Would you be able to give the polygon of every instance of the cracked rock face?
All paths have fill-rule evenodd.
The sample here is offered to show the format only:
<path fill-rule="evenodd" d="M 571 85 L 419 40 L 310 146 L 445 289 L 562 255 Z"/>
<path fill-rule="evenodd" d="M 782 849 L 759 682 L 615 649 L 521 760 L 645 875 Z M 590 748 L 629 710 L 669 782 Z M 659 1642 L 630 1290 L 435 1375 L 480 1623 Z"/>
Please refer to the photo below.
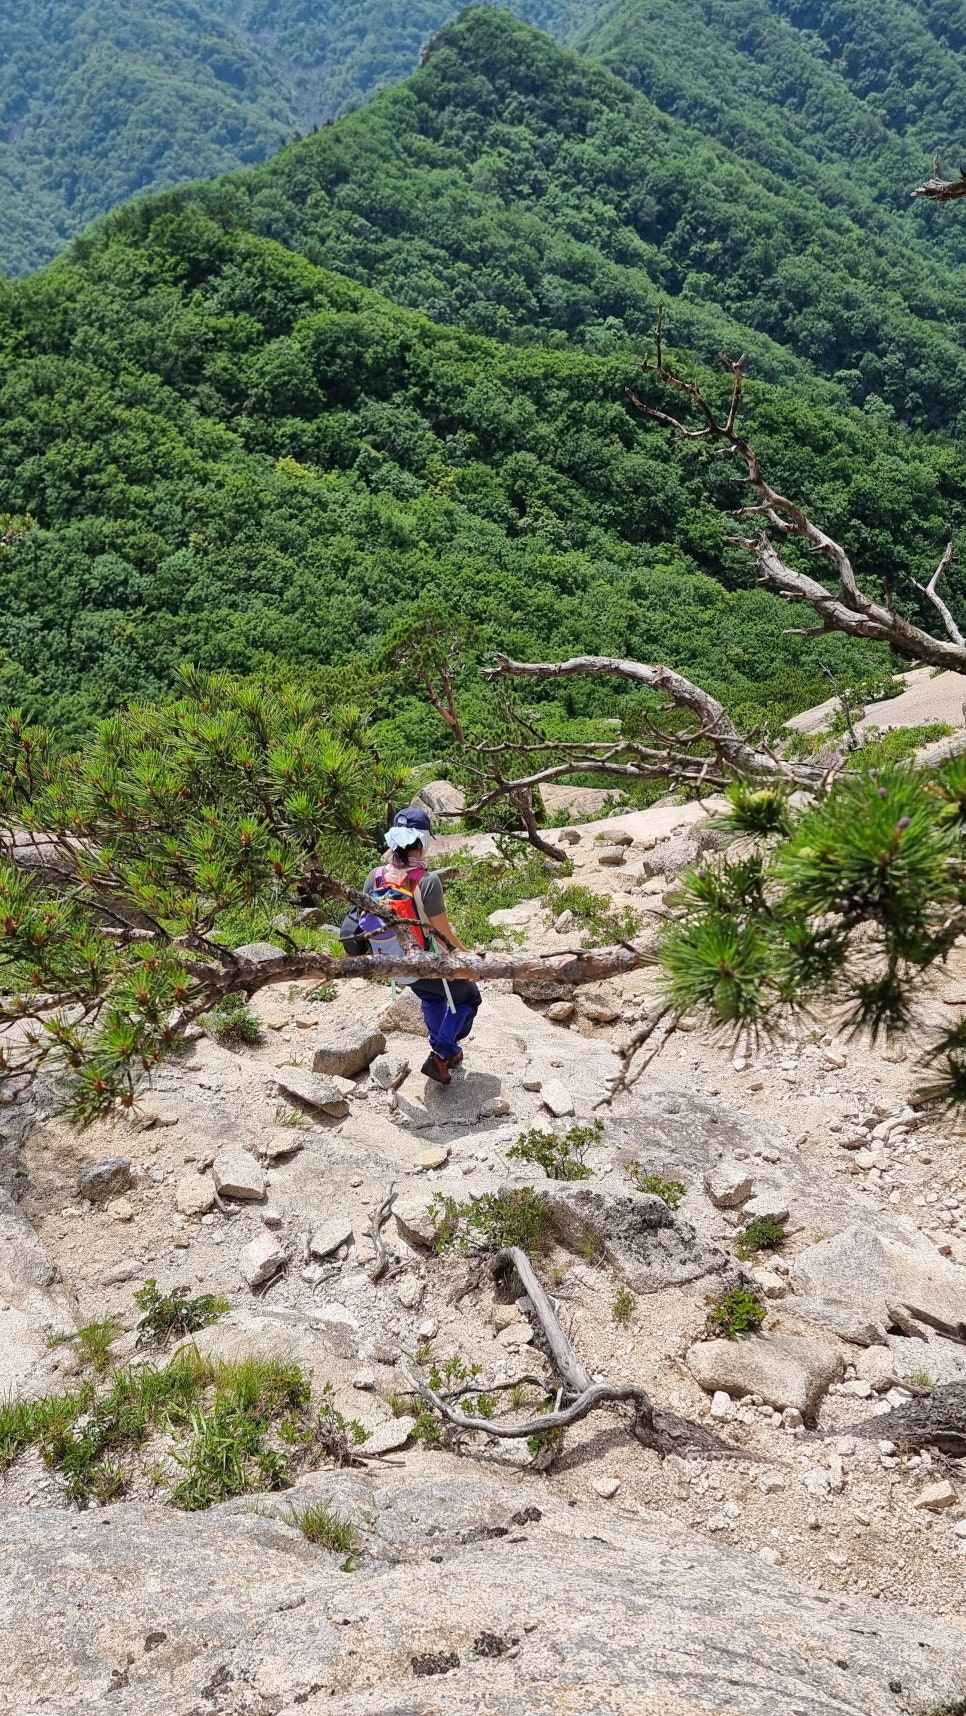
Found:
<path fill-rule="evenodd" d="M 947 1626 L 880 1603 L 818 1600 L 789 1583 L 778 1570 L 751 1562 L 651 1516 L 622 1526 L 620 1546 L 592 1512 L 561 1507 L 521 1509 L 519 1489 L 449 1473 L 427 1481 L 335 1473 L 310 1491 L 357 1529 L 356 1575 L 340 1572 L 340 1555 L 307 1545 L 279 1498 L 255 1513 L 242 1501 L 200 1515 L 135 1505 L 73 1515 L 15 1511 L 0 1520 L 0 1605 L 6 1645 L 0 1669 L 0 1708 L 18 1716 L 43 1716 L 80 1709 L 143 1716 L 216 1709 L 223 1716 L 289 1711 L 346 1716 L 417 1716 L 437 1706 L 464 1716 L 549 1716 L 564 1709 L 606 1716 L 710 1716 L 733 1710 L 744 1716 L 867 1716 L 942 1706 L 966 1678 L 966 1642 Z"/>

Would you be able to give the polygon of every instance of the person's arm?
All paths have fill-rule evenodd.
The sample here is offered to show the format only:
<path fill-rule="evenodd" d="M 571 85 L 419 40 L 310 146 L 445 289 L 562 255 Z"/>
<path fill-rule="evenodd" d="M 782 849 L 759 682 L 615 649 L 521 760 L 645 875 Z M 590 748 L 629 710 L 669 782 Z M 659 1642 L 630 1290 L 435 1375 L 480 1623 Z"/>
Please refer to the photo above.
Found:
<path fill-rule="evenodd" d="M 427 915 L 427 920 L 432 929 L 436 932 L 442 941 L 454 950 L 467 952 L 471 951 L 461 941 L 452 927 L 444 909 L 442 912 L 434 916 Z"/>

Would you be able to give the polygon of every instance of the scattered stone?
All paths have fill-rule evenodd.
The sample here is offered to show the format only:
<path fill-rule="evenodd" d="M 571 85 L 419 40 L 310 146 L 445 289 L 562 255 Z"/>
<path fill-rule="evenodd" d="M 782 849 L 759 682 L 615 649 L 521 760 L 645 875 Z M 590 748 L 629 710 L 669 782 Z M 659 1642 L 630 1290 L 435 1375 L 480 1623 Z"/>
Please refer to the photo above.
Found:
<path fill-rule="evenodd" d="M 182 1214 L 189 1217 L 203 1215 L 213 1208 L 215 1197 L 215 1187 L 212 1180 L 195 1172 L 183 1175 L 178 1182 L 176 1190 L 176 1208 Z"/>
<path fill-rule="evenodd" d="M 510 1326 L 520 1320 L 521 1314 L 516 1305 L 500 1304 L 494 1304 L 491 1311 L 491 1322 L 496 1330 L 500 1331 Z"/>
<path fill-rule="evenodd" d="M 425 1342 L 434 1340 L 438 1332 L 438 1325 L 434 1319 L 427 1319 L 419 1325 L 416 1330 L 417 1338 L 421 1341 Z"/>
<path fill-rule="evenodd" d="M 743 1219 L 749 1220 L 766 1219 L 780 1223 L 788 1221 L 790 1212 L 787 1192 L 780 1189 L 759 1191 L 744 1204 Z"/>
<path fill-rule="evenodd" d="M 424 1037 L 426 1030 L 421 1005 L 418 997 L 408 987 L 402 987 L 398 991 L 395 999 L 382 1009 L 377 1020 L 380 1029 L 385 1033 L 397 1032 Z"/>
<path fill-rule="evenodd" d="M 623 846 L 615 845 L 601 849 L 598 855 L 598 864 L 603 867 L 622 867 L 626 861 L 626 854 Z"/>
<path fill-rule="evenodd" d="M 856 1358 L 855 1365 L 858 1378 L 863 1379 L 877 1392 L 883 1392 L 894 1383 L 896 1372 L 894 1355 L 888 1347 L 875 1345 L 864 1349 Z"/>
<path fill-rule="evenodd" d="M 277 1230 L 281 1228 L 283 1224 L 283 1218 L 280 1212 L 274 1209 L 265 1209 L 261 1214 L 261 1219 L 264 1226 L 272 1230 Z"/>
<path fill-rule="evenodd" d="M 349 1101 L 331 1079 L 304 1074 L 297 1069 L 283 1068 L 276 1074 L 275 1081 L 279 1093 L 299 1107 L 306 1108 L 331 1118 L 344 1118 L 349 1112 Z"/>
<path fill-rule="evenodd" d="M 598 1496 L 604 1499 L 612 1499 L 617 1493 L 620 1487 L 620 1481 L 613 1477 L 603 1477 L 594 1481 L 593 1487 Z"/>
<path fill-rule="evenodd" d="M 565 934 L 572 928 L 575 922 L 574 913 L 568 909 L 559 914 L 554 921 L 554 929 L 557 934 Z"/>
<path fill-rule="evenodd" d="M 375 1372 L 369 1369 L 365 1369 L 355 1374 L 352 1379 L 352 1387 L 358 1390 L 369 1392 L 375 1389 L 377 1380 Z"/>
<path fill-rule="evenodd" d="M 118 1285 L 138 1277 L 142 1272 L 142 1265 L 134 1259 L 124 1259 L 107 1269 L 100 1277 L 100 1285 L 105 1286 Z"/>
<path fill-rule="evenodd" d="M 824 1053 L 824 1058 L 828 1066 L 837 1069 L 844 1069 L 848 1063 L 847 1055 L 831 1047 L 826 1047 Z"/>
<path fill-rule="evenodd" d="M 286 1159 L 301 1151 L 305 1147 L 298 1128 L 286 1127 L 269 1134 L 259 1143 L 259 1151 L 269 1164 Z"/>
<path fill-rule="evenodd" d="M 720 1421 L 727 1421 L 734 1417 L 734 1406 L 730 1395 L 725 1390 L 716 1390 L 713 1395 L 710 1410 L 710 1414 L 713 1419 Z"/>
<path fill-rule="evenodd" d="M 352 1222 L 344 1217 L 333 1217 L 321 1224 L 313 1233 L 309 1242 L 311 1254 L 319 1258 L 329 1257 L 351 1242 L 353 1235 Z"/>
<path fill-rule="evenodd" d="M 576 997 L 576 1010 L 579 1016 L 595 1024 L 609 1024 L 621 1017 L 621 1010 L 619 1005 L 601 996 L 579 991 Z"/>
<path fill-rule="evenodd" d="M 774 1494 L 783 1491 L 785 1487 L 785 1481 L 779 1473 L 770 1472 L 763 1475 L 760 1484 L 760 1488 L 764 1494 Z"/>
<path fill-rule="evenodd" d="M 574 1100 L 570 1092 L 558 1078 L 552 1078 L 544 1086 L 541 1093 L 543 1106 L 547 1108 L 551 1114 L 558 1118 L 572 1116 L 576 1113 Z"/>
<path fill-rule="evenodd" d="M 777 1300 L 786 1297 L 788 1290 L 787 1282 L 775 1272 L 765 1269 L 757 1269 L 752 1271 L 753 1276 L 760 1290 L 766 1299 Z"/>
<path fill-rule="evenodd" d="M 285 1250 L 274 1236 L 266 1232 L 258 1236 L 242 1249 L 239 1260 L 242 1276 L 253 1290 L 273 1277 L 287 1262 Z"/>
<path fill-rule="evenodd" d="M 534 1332 L 528 1321 L 523 1318 L 519 1318 L 498 1332 L 497 1339 L 501 1345 L 508 1347 L 517 1347 L 530 1344 L 534 1338 Z"/>
<path fill-rule="evenodd" d="M 127 1198 L 121 1196 L 108 1204 L 107 1211 L 114 1219 L 120 1222 L 132 1221 L 135 1213 L 133 1206 Z"/>
<path fill-rule="evenodd" d="M 282 947 L 265 942 L 254 942 L 237 947 L 234 951 L 239 958 L 254 964 L 264 964 L 285 957 L 285 951 Z"/>
<path fill-rule="evenodd" d="M 521 1084 L 523 1089 L 530 1092 L 538 1092 L 542 1090 L 542 1080 L 538 1078 L 528 1077 L 521 1080 Z"/>
<path fill-rule="evenodd" d="M 807 1339 L 781 1335 L 755 1335 L 733 1340 L 717 1339 L 698 1343 L 687 1353 L 687 1364 L 701 1387 L 711 1394 L 722 1389 L 734 1398 L 757 1393 L 764 1403 L 779 1409 L 793 1407 L 808 1419 L 831 1384 L 839 1380 L 845 1370 L 842 1358 L 833 1349 Z"/>
<path fill-rule="evenodd" d="M 81 1169 L 76 1177 L 79 1194 L 94 1204 L 102 1204 L 130 1189 L 134 1182 L 130 1159 L 120 1156 L 110 1156 Z"/>
<path fill-rule="evenodd" d="M 569 828 L 561 831 L 557 836 L 559 842 L 566 845 L 576 845 L 580 843 L 582 837 L 579 831 L 573 828 Z"/>
<path fill-rule="evenodd" d="M 451 1152 L 449 1144 L 439 1146 L 429 1146 L 419 1151 L 415 1159 L 416 1165 L 426 1170 L 437 1170 L 442 1168 L 448 1160 Z"/>
<path fill-rule="evenodd" d="M 367 1441 L 362 1445 L 366 1455 L 378 1455 L 388 1453 L 403 1447 L 409 1439 L 416 1427 L 416 1419 L 411 1416 L 403 1416 L 382 1421 L 370 1432 Z"/>
<path fill-rule="evenodd" d="M 511 1114 L 511 1104 L 505 1097 L 498 1096 L 486 1101 L 479 1109 L 479 1119 L 496 1118 Z"/>
<path fill-rule="evenodd" d="M 396 1292 L 396 1297 L 404 1309 L 411 1311 L 417 1310 L 422 1301 L 425 1290 L 425 1284 L 418 1276 L 408 1275 L 402 1278 L 397 1285 Z"/>
<path fill-rule="evenodd" d="M 574 1016 L 576 1010 L 574 1001 L 569 1000 L 555 1001 L 548 1007 L 546 1017 L 556 1024 L 563 1024 Z"/>
<path fill-rule="evenodd" d="M 417 1249 L 432 1249 L 436 1236 L 436 1224 L 428 1212 L 433 1197 L 428 1193 L 423 1193 L 397 1199 L 393 1207 L 393 1215 L 399 1235 L 409 1244 Z"/>
<path fill-rule="evenodd" d="M 398 1090 L 412 1071 L 410 1062 L 404 1055 L 396 1053 L 385 1053 L 377 1056 L 370 1065 L 370 1075 L 374 1084 L 379 1088 L 385 1090 Z"/>
<path fill-rule="evenodd" d="M 316 1313 L 316 1325 L 324 1335 L 332 1351 L 338 1356 L 345 1358 L 359 1358 L 362 1339 L 360 1326 L 355 1317 L 342 1305 L 337 1302 L 328 1302 L 319 1307 Z"/>
<path fill-rule="evenodd" d="M 264 1171 L 254 1157 L 245 1150 L 230 1146 L 218 1151 L 213 1164 L 214 1186 L 220 1194 L 243 1200 L 260 1200 L 265 1197 L 266 1183 Z"/>
<path fill-rule="evenodd" d="M 705 1191 L 713 1204 L 720 1209 L 738 1208 L 751 1197 L 754 1183 L 746 1165 L 737 1161 L 727 1159 L 718 1163 L 704 1178 Z"/>
<path fill-rule="evenodd" d="M 531 979 L 515 978 L 512 986 L 513 992 L 526 1002 L 539 1004 L 561 1001 L 573 1001 L 573 985 L 553 978 L 545 978 Z"/>
<path fill-rule="evenodd" d="M 938 1512 L 955 1505 L 957 1498 L 956 1492 L 949 1480 L 942 1480 L 928 1486 L 922 1491 L 913 1504 L 915 1508 Z"/>
<path fill-rule="evenodd" d="M 386 1042 L 383 1033 L 363 1023 L 345 1022 L 333 1029 L 318 1041 L 313 1058 L 312 1069 L 315 1074 L 350 1078 L 367 1070 L 373 1061 L 386 1050 Z"/>

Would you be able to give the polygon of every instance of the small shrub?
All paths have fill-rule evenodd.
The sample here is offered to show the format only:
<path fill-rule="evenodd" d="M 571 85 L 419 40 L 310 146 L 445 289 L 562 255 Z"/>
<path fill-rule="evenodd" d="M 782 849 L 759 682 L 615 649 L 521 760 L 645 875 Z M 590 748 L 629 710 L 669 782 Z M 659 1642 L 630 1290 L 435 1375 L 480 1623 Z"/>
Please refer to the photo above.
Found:
<path fill-rule="evenodd" d="M 786 1236 L 784 1224 L 770 1217 L 761 1217 L 755 1219 L 736 1236 L 734 1247 L 735 1255 L 744 1262 L 760 1250 L 780 1250 L 784 1244 Z"/>
<path fill-rule="evenodd" d="M 615 907 L 610 895 L 597 893 L 583 884 L 576 883 L 554 891 L 552 910 L 548 915 L 552 920 L 565 911 L 570 911 L 580 928 L 586 931 L 584 946 L 591 946 L 631 940 L 640 933 L 643 920 L 641 914 L 630 906 Z"/>
<path fill-rule="evenodd" d="M 300 1511 L 292 1507 L 289 1512 L 290 1523 L 297 1528 L 309 1542 L 335 1553 L 350 1556 L 356 1548 L 356 1532 L 352 1524 L 332 1511 L 324 1501 L 310 1503 Z"/>
<path fill-rule="evenodd" d="M 338 992 L 337 985 L 333 982 L 323 982 L 307 993 L 306 998 L 307 1002 L 324 1003 L 331 1003 L 337 998 Z"/>
<path fill-rule="evenodd" d="M 137 1347 L 163 1348 L 171 1340 L 196 1332 L 216 1321 L 231 1309 L 228 1301 L 211 1293 L 190 1298 L 186 1287 L 178 1287 L 165 1295 L 160 1292 L 156 1279 L 151 1278 L 135 1294 L 135 1303 L 144 1314 L 137 1325 Z"/>
<path fill-rule="evenodd" d="M 636 1300 L 634 1294 L 623 1284 L 617 1292 L 612 1308 L 612 1319 L 616 1325 L 625 1326 L 630 1322 L 636 1308 Z"/>
<path fill-rule="evenodd" d="M 452 1248 L 466 1251 L 474 1238 L 487 1247 L 497 1250 L 516 1247 L 528 1253 L 538 1251 L 546 1235 L 548 1213 L 540 1197 L 529 1187 L 484 1194 L 464 1202 L 438 1194 L 430 1205 L 428 1213 L 437 1226 L 436 1250 L 442 1253 Z"/>
<path fill-rule="evenodd" d="M 205 1027 L 218 1043 L 226 1047 L 255 1046 L 263 1040 L 263 1031 L 259 1019 L 249 1010 L 245 997 L 240 995 L 229 995 L 206 1016 Z"/>
<path fill-rule="evenodd" d="M 597 1121 L 589 1125 L 574 1124 L 563 1137 L 534 1128 L 519 1137 L 518 1142 L 506 1151 L 507 1159 L 517 1159 L 542 1168 L 549 1178 L 558 1181 L 574 1181 L 590 1177 L 592 1171 L 585 1163 L 584 1158 L 589 1147 L 602 1139 L 604 1130 L 603 1121 Z"/>
<path fill-rule="evenodd" d="M 628 1172 L 638 1189 L 643 1193 L 661 1198 L 671 1211 L 675 1211 L 688 1190 L 683 1182 L 663 1178 L 660 1174 L 646 1172 L 641 1163 L 635 1161 L 629 1165 Z"/>
<path fill-rule="evenodd" d="M 759 1330 L 765 1320 L 766 1310 L 753 1295 L 742 1289 L 733 1289 L 717 1301 L 708 1301 L 710 1307 L 706 1321 L 707 1329 L 715 1335 L 734 1340 L 741 1333 Z"/>

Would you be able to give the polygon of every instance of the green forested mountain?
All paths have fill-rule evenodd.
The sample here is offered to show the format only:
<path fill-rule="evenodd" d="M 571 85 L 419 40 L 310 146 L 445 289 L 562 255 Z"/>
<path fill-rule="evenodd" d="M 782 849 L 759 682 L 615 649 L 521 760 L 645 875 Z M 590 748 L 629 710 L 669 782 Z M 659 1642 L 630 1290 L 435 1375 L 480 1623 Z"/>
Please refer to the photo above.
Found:
<path fill-rule="evenodd" d="M 723 346 L 748 345 L 758 374 L 799 383 L 815 373 L 837 382 L 843 399 L 887 407 L 915 427 L 954 426 L 966 400 L 966 275 L 917 232 L 913 216 L 876 212 L 861 220 L 847 205 L 834 206 L 822 184 L 778 173 L 716 135 L 663 112 L 624 81 L 497 13 L 478 8 L 441 32 L 416 76 L 237 183 L 244 217 L 259 230 L 442 320 L 512 339 L 563 337 L 598 348 L 646 337 L 660 296 L 667 300 L 674 336 L 710 356 Z"/>
<path fill-rule="evenodd" d="M 634 417 L 625 396 L 660 293 L 668 297 L 672 339 L 709 355 L 724 343 L 753 353 L 748 418 L 770 475 L 851 544 L 862 577 L 909 608 L 948 535 L 966 522 L 966 466 L 954 430 L 963 396 L 963 290 L 949 264 L 849 216 L 658 108 L 630 85 L 502 14 L 477 10 L 444 31 L 413 79 L 256 169 L 121 208 L 39 275 L 0 288 L 0 512 L 34 517 L 0 556 L 0 702 L 23 699 L 72 736 L 119 701 L 163 692 L 181 661 L 237 671 L 301 672 L 375 656 L 390 626 L 422 592 L 479 622 L 486 642 L 526 655 L 592 650 L 669 661 L 726 697 L 739 717 L 772 721 L 823 696 L 822 660 L 858 676 L 883 663 L 875 648 L 784 636 L 789 610 L 751 585 L 747 558 L 729 546 L 726 511 L 738 502 L 730 468 Z M 430 754 L 435 738 L 419 709 L 393 696 L 394 734 L 413 756 Z M 565 695 L 570 713 L 601 711 L 603 692 L 572 686 Z M 954 569 L 952 601 L 966 592 Z"/>
<path fill-rule="evenodd" d="M 966 260 L 966 225 L 946 219 L 943 210 L 921 202 L 910 207 L 909 193 L 936 152 L 953 172 L 966 154 L 966 6 L 904 0 L 613 0 L 575 33 L 574 44 L 644 92 L 660 107 L 797 187 L 815 191 L 830 209 L 843 211 L 860 226 L 927 243 L 958 264 Z"/>
<path fill-rule="evenodd" d="M 375 87 L 401 79 L 414 68 L 421 47 L 457 7 L 445 0 L 192 0 L 0 0 L 0 274 L 19 274 L 41 265 L 95 217 L 140 191 L 153 191 L 266 159 L 294 130 L 304 131 L 362 102 Z M 584 16 L 589 0 L 520 0 L 511 9 L 562 37 Z"/>

